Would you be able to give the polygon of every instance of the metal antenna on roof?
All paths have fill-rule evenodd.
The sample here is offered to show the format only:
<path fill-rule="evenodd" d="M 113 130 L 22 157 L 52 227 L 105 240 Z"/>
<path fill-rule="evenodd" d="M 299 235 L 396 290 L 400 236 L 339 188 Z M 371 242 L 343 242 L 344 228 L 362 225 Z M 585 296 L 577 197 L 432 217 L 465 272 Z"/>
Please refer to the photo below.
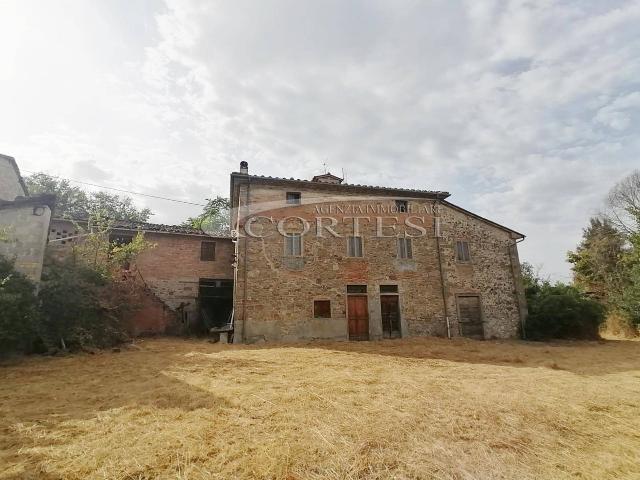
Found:
<path fill-rule="evenodd" d="M 327 174 L 327 165 L 326 160 L 323 164 L 324 170 L 324 174 Z"/>
<path fill-rule="evenodd" d="M 342 168 L 342 172 L 343 182 L 346 183 L 347 183 L 346 178 L 346 176 L 344 168 Z"/>

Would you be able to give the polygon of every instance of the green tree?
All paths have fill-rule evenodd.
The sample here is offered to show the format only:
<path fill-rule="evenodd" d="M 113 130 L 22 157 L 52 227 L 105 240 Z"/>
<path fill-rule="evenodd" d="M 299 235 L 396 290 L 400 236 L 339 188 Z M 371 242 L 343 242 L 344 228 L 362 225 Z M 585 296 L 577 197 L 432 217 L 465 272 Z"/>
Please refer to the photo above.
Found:
<path fill-rule="evenodd" d="M 94 214 L 98 212 L 109 218 L 117 220 L 125 220 L 137 222 L 147 222 L 152 214 L 151 210 L 147 208 L 140 209 L 133 204 L 133 200 L 129 197 L 124 197 L 104 192 L 95 192 L 90 194 L 89 199 L 89 214 Z"/>
<path fill-rule="evenodd" d="M 25 178 L 25 182 L 31 195 L 39 194 L 52 193 L 56 195 L 56 214 L 61 217 L 70 218 L 84 218 L 88 216 L 89 206 L 89 196 L 81 189 L 71 185 L 69 181 L 55 178 L 44 173 L 35 173 Z"/>
<path fill-rule="evenodd" d="M 195 217 L 190 217 L 181 225 L 199 229 L 212 235 L 229 235 L 230 231 L 230 201 L 224 197 L 218 196 L 214 199 L 207 199 L 207 203 L 201 214 Z"/>
<path fill-rule="evenodd" d="M 625 283 L 618 295 L 614 294 L 613 296 L 616 306 L 625 313 L 631 322 L 637 326 L 640 326 L 640 233 L 634 233 L 629 236 L 629 247 L 623 256 L 621 269 L 625 280 Z"/>
<path fill-rule="evenodd" d="M 618 285 L 613 285 L 609 292 L 610 303 L 618 310 L 624 313 L 633 324 L 640 327 L 640 170 L 636 170 L 616 184 L 609 193 L 606 204 L 608 217 L 625 239 L 625 247 L 617 266 L 618 271 L 621 279 Z"/>
<path fill-rule="evenodd" d="M 626 241 L 625 236 L 615 228 L 612 222 L 605 218 L 591 218 L 589 227 L 583 230 L 583 238 L 575 251 L 568 252 L 567 257 L 568 262 L 572 264 L 572 268 L 574 275 L 574 284 L 594 294 L 605 302 L 609 301 L 609 292 L 619 291 L 624 285 L 625 279 L 620 264 L 624 254 Z"/>
<path fill-rule="evenodd" d="M 99 212 L 103 215 L 116 220 L 123 220 L 139 222 L 146 222 L 152 214 L 151 210 L 147 208 L 140 209 L 134 205 L 133 201 L 130 197 L 111 194 L 104 192 L 92 192 L 88 193 L 76 186 L 72 186 L 68 180 L 56 178 L 43 173 L 37 173 L 25 178 L 27 186 L 31 194 L 51 193 L 56 194 L 56 216 L 64 218 L 85 219 Z"/>

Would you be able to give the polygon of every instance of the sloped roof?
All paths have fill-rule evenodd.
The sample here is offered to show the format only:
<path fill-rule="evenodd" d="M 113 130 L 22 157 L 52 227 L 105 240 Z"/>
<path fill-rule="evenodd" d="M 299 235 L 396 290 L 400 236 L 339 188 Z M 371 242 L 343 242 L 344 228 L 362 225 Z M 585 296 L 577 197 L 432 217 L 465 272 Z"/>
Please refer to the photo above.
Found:
<path fill-rule="evenodd" d="M 113 220 L 112 229 L 117 230 L 124 230 L 174 234 L 202 236 L 212 238 L 218 238 L 222 239 L 231 238 L 230 236 L 218 236 L 210 235 L 199 229 L 187 226 L 162 224 L 124 220 Z M 87 219 L 57 218 L 53 220 L 64 221 L 73 221 L 82 223 L 86 223 Z"/>
<path fill-rule="evenodd" d="M 38 206 L 47 205 L 52 210 L 54 209 L 55 205 L 56 196 L 53 194 L 41 194 L 41 195 L 22 197 L 16 197 L 14 201 L 0 200 L 0 209 L 13 208 L 25 206 L 29 205 Z"/>
<path fill-rule="evenodd" d="M 309 180 L 292 178 L 277 177 L 258 175 L 250 175 L 233 172 L 231 175 L 232 179 L 247 179 L 253 182 L 268 183 L 288 183 L 293 185 L 308 186 L 315 188 L 336 189 L 351 191 L 369 192 L 373 193 L 388 194 L 407 197 L 414 196 L 443 199 L 449 197 L 450 193 L 445 191 L 441 191 L 414 189 L 395 187 L 387 187 L 358 184 L 343 183 L 339 184 L 316 182 Z"/>

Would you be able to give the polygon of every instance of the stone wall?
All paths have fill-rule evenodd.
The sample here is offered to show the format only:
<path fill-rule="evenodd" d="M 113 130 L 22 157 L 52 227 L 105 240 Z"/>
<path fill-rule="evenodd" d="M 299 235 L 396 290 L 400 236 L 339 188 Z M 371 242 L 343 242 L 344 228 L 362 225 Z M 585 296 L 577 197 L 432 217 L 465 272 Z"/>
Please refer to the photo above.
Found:
<path fill-rule="evenodd" d="M 18 196 L 26 196 L 26 192 L 23 187 L 17 170 L 15 164 L 15 160 L 11 157 L 0 154 L 0 200 L 13 201 Z"/>
<path fill-rule="evenodd" d="M 347 257 L 347 239 L 329 236 L 317 239 L 313 230 L 303 237 L 303 258 L 288 258 L 284 256 L 284 240 L 278 233 L 262 239 L 244 238 L 239 240 L 239 265 L 235 299 L 236 323 L 235 340 L 251 342 L 262 340 L 293 340 L 318 338 L 347 339 L 346 287 L 350 284 L 367 285 L 370 339 L 381 338 L 380 285 L 398 285 L 402 335 L 447 335 L 438 248 L 432 212 L 433 199 L 416 198 L 408 200 L 412 210 L 424 211 L 426 236 L 413 239 L 413 259 L 397 259 L 397 238 L 374 238 L 377 227 L 374 220 L 370 223 L 362 221 L 361 232 L 364 238 L 364 258 Z M 484 318 L 485 338 L 507 338 L 518 336 L 520 313 L 514 271 L 512 251 L 515 240 L 509 232 L 445 204 L 441 212 L 440 254 L 443 266 L 444 288 L 452 336 L 460 335 L 457 320 L 456 294 L 480 294 Z M 297 216 L 307 219 L 313 226 L 318 215 L 316 204 L 324 200 L 362 206 L 365 212 L 355 215 L 375 217 L 375 212 L 367 212 L 367 205 L 394 206 L 396 197 L 377 196 L 365 198 L 349 195 L 339 200 L 312 185 L 290 188 L 260 184 L 237 185 L 234 194 L 246 214 L 246 202 L 252 207 L 251 213 L 274 217 L 276 221 L 287 216 Z M 455 261 L 455 239 L 469 240 L 471 251 L 471 263 L 460 264 Z M 331 319 L 313 319 L 313 299 L 327 299 L 331 301 Z M 286 191 L 302 191 L 303 205 L 282 207 L 277 204 L 285 198 Z M 349 215 L 336 212 L 330 215 L 340 220 L 334 230 L 342 236 L 352 233 L 352 221 L 343 222 Z M 295 231 L 300 222 L 291 220 L 286 226 L 287 231 Z M 267 220 L 252 224 L 255 231 L 263 223 L 266 232 L 271 226 Z M 401 225 L 411 214 L 393 214 Z M 256 207 L 267 205 L 267 210 L 259 212 Z M 385 234 L 393 234 L 387 227 Z"/>
<path fill-rule="evenodd" d="M 40 280 L 49 224 L 51 216 L 50 206 L 27 203 L 19 204 L 0 206 L 0 229 L 5 230 L 7 239 L 0 242 L 0 254 L 14 260 L 16 270 L 24 274 L 36 283 Z"/>

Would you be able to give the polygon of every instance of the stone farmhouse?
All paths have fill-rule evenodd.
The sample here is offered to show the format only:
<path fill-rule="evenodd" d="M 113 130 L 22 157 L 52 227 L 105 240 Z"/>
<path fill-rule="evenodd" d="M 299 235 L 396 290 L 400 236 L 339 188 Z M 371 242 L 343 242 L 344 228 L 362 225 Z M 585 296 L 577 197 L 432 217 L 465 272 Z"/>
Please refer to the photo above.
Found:
<path fill-rule="evenodd" d="M 342 179 L 330 174 L 315 176 L 311 181 L 249 175 L 247 163 L 242 161 L 240 171 L 231 174 L 231 196 L 234 224 L 237 269 L 235 273 L 233 332 L 235 342 L 288 341 L 307 339 L 359 340 L 425 335 L 489 338 L 513 338 L 520 334 L 526 313 L 517 245 L 524 235 L 465 210 L 449 202 L 447 192 L 378 187 L 342 183 Z"/>
<path fill-rule="evenodd" d="M 361 340 L 426 335 L 484 338 L 512 338 L 520 335 L 526 312 L 517 247 L 524 235 L 451 204 L 448 192 L 354 185 L 328 173 L 304 180 L 249 175 L 247 163 L 242 161 L 240 171 L 230 175 L 232 237 L 219 237 L 191 228 L 145 223 L 115 222 L 111 240 L 125 243 L 141 230 L 156 247 L 139 255 L 134 270 L 153 298 L 137 316 L 136 333 L 176 331 L 196 323 L 235 342 L 319 340 Z M 49 229 L 49 249 L 61 253 L 79 239 L 78 222 L 54 218 Z"/>

